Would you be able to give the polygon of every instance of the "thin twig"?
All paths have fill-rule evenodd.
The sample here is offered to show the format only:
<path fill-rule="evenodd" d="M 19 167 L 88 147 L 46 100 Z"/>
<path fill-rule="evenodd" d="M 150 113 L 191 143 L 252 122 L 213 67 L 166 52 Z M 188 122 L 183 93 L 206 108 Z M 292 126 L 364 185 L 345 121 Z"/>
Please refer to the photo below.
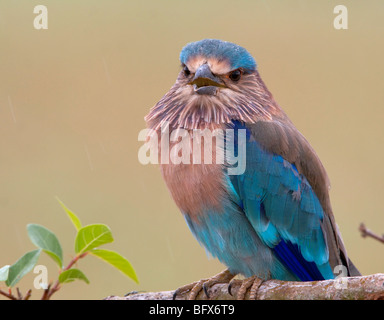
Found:
<path fill-rule="evenodd" d="M 0 288 L 0 294 L 6 297 L 11 300 L 18 300 L 17 297 L 14 296 L 11 292 L 7 293 L 8 292 L 2 291 Z"/>
<path fill-rule="evenodd" d="M 18 297 L 18 300 L 23 300 L 23 297 L 21 293 L 19 288 L 17 287 L 16 289 Z"/>
<path fill-rule="evenodd" d="M 45 288 L 43 294 L 41 298 L 41 300 L 48 300 L 48 298 L 47 298 L 50 291 L 50 289 L 52 285 L 52 283 L 48 284 L 48 285 L 46 289 Z"/>
<path fill-rule="evenodd" d="M 359 231 L 361 232 L 362 237 L 370 237 L 377 240 L 382 243 L 384 243 L 384 236 L 379 236 L 367 228 L 366 227 L 362 222 L 359 227 Z"/>
<path fill-rule="evenodd" d="M 24 298 L 24 300 L 29 300 L 29 299 L 31 296 L 32 291 L 33 290 L 29 289 L 26 294 Z"/>

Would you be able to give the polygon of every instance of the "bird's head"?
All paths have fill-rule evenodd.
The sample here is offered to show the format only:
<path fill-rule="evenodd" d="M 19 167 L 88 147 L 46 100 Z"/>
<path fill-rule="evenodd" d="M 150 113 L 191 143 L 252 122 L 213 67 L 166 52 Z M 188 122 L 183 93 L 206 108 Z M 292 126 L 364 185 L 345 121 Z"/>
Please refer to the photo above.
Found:
<path fill-rule="evenodd" d="M 189 43 L 182 50 L 180 54 L 181 70 L 175 83 L 168 93 L 154 106 L 145 118 L 151 128 L 157 127 L 165 121 L 169 121 L 173 127 L 181 127 L 191 129 L 204 127 L 214 124 L 229 123 L 233 120 L 241 120 L 245 122 L 254 122 L 258 120 L 271 119 L 271 112 L 275 104 L 271 95 L 262 81 L 257 71 L 255 60 L 247 50 L 233 43 L 212 39 L 205 39 L 200 41 Z"/>
<path fill-rule="evenodd" d="M 233 43 L 210 39 L 200 41 L 187 44 L 182 50 L 180 54 L 180 60 L 182 64 L 182 70 L 178 79 L 183 82 L 184 86 L 192 86 L 193 90 L 189 90 L 190 94 L 207 95 L 217 95 L 226 89 L 237 91 L 241 90 L 243 82 L 247 80 L 247 75 L 252 74 L 256 69 L 256 64 L 254 58 L 243 48 Z"/>

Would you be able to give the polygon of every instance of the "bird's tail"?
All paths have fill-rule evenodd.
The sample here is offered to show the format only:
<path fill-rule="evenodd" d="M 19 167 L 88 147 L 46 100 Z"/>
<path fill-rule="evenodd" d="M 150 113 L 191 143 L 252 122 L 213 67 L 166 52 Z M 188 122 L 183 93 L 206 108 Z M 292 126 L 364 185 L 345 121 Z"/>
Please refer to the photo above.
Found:
<path fill-rule="evenodd" d="M 348 259 L 348 266 L 349 276 L 353 277 L 354 276 L 361 276 L 361 273 L 360 272 L 349 258 Z"/>

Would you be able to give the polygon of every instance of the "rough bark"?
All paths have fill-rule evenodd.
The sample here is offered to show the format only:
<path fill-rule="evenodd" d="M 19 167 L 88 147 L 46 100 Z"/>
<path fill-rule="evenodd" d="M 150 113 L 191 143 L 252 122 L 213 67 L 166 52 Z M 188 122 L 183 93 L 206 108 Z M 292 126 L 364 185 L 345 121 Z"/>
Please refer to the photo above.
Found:
<path fill-rule="evenodd" d="M 333 280 L 329 280 L 310 282 L 293 282 L 274 280 L 265 281 L 259 288 L 257 294 L 256 300 L 384 300 L 384 274 L 379 273 L 371 275 L 358 277 L 340 278 Z M 241 284 L 241 280 L 235 280 L 231 288 L 232 296 L 228 292 L 228 284 L 216 284 L 207 290 L 211 300 L 234 300 Z M 110 296 L 105 299 L 110 300 L 172 300 L 174 291 L 165 291 L 161 292 L 150 292 L 146 293 L 138 292 L 134 292 L 129 294 L 124 297 Z M 188 299 L 188 292 L 183 292 L 176 296 L 176 300 L 184 300 Z M 208 299 L 202 290 L 197 297 L 198 301 Z M 245 300 L 249 299 L 249 293 L 246 293 Z"/>

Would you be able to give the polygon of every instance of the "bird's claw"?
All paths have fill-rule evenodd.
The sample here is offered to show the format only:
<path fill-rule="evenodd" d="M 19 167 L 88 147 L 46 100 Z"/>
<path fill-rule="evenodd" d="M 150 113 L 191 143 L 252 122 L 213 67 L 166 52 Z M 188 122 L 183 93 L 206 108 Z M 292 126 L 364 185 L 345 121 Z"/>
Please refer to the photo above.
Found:
<path fill-rule="evenodd" d="M 230 270 L 226 270 L 208 279 L 203 279 L 199 281 L 189 284 L 179 288 L 174 292 L 173 296 L 173 300 L 175 300 L 177 296 L 182 293 L 189 292 L 188 300 L 196 300 L 202 289 L 208 299 L 210 299 L 209 288 L 218 283 L 227 283 L 235 276 L 228 271 Z"/>
<path fill-rule="evenodd" d="M 245 300 L 246 293 L 247 293 L 249 289 L 249 300 L 256 300 L 258 290 L 264 281 L 263 279 L 259 278 L 256 276 L 252 276 L 241 281 L 241 284 L 239 290 L 238 288 L 236 299 L 239 300 Z M 228 290 L 229 294 L 233 295 L 232 294 L 231 290 L 234 283 L 234 281 L 240 281 L 238 280 L 233 280 L 229 283 Z"/>

